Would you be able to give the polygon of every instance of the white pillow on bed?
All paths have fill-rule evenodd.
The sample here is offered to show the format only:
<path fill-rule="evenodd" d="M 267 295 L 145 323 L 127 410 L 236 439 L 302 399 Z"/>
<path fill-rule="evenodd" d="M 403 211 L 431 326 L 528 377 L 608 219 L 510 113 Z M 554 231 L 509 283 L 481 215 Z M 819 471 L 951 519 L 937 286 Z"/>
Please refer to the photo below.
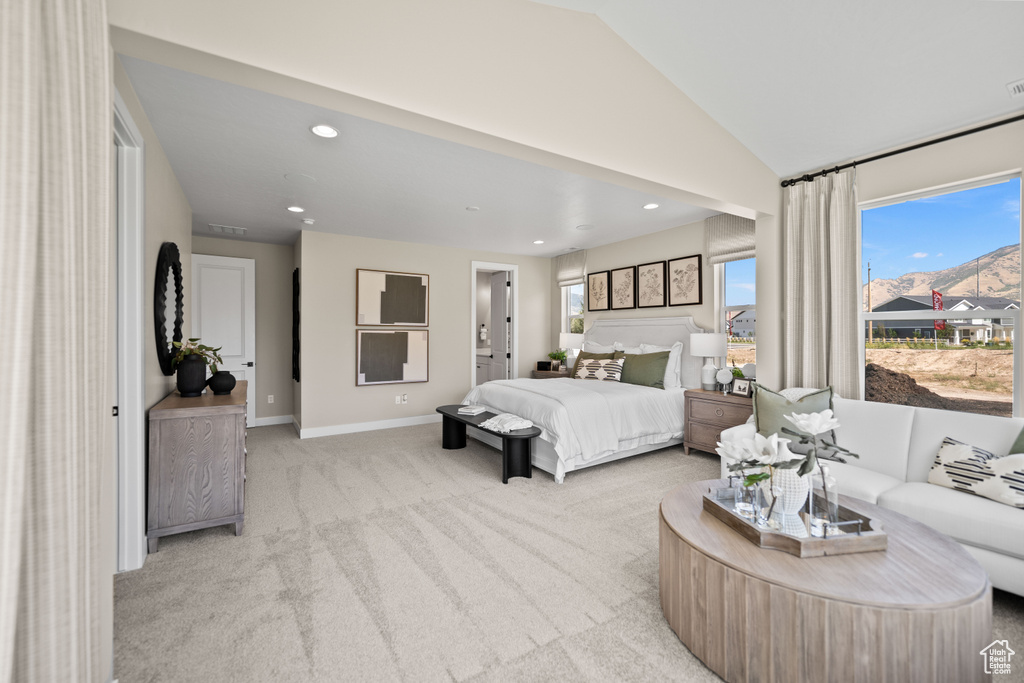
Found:
<path fill-rule="evenodd" d="M 665 389 L 673 389 L 682 387 L 681 380 L 681 369 L 682 349 L 683 345 L 681 341 L 675 343 L 670 347 L 641 344 L 638 351 L 643 354 L 670 351 L 669 358 L 666 366 L 664 378 L 664 385 Z"/>
<path fill-rule="evenodd" d="M 641 346 L 629 347 L 625 346 L 620 342 L 614 342 L 614 351 L 620 351 L 627 354 L 636 355 L 643 353 L 641 350 Z"/>
<path fill-rule="evenodd" d="M 594 353 L 611 353 L 616 350 L 615 345 L 604 345 L 589 341 L 585 341 L 583 345 L 583 351 Z"/>

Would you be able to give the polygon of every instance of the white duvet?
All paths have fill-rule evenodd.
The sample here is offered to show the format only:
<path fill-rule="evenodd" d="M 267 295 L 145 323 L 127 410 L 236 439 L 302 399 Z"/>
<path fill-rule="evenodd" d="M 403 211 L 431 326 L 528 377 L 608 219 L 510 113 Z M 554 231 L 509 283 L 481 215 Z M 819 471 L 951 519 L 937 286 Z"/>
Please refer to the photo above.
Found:
<path fill-rule="evenodd" d="M 542 430 L 541 437 L 552 444 L 558 457 L 556 480 L 560 481 L 565 472 L 576 469 L 578 464 L 601 458 L 618 451 L 644 445 L 661 443 L 682 436 L 684 413 L 684 389 L 664 390 L 625 383 L 560 378 L 556 379 L 523 379 L 491 381 L 475 388 L 463 399 L 463 404 L 480 404 L 499 412 L 513 413 L 529 420 Z"/>

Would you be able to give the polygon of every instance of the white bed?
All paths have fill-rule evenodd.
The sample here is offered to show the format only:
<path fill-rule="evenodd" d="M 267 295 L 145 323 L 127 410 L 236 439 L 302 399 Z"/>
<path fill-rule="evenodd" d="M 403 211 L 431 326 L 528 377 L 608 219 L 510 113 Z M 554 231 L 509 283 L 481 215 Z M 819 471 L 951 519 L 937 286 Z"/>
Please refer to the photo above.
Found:
<path fill-rule="evenodd" d="M 462 403 L 483 405 L 495 412 L 508 412 L 527 418 L 543 430 L 541 436 L 533 440 L 533 465 L 552 474 L 560 484 L 568 472 L 682 443 L 685 388 L 699 387 L 702 359 L 689 355 L 689 335 L 706 331 L 694 324 L 692 316 L 666 318 L 598 319 L 584 335 L 584 349 L 593 344 L 608 346 L 619 343 L 627 347 L 637 347 L 641 344 L 669 347 L 680 341 L 683 346 L 680 361 L 680 380 L 683 388 L 660 389 L 623 383 L 567 379 L 522 379 L 487 382 L 470 391 Z M 501 449 L 500 438 L 470 427 L 469 435 L 496 448 Z"/>

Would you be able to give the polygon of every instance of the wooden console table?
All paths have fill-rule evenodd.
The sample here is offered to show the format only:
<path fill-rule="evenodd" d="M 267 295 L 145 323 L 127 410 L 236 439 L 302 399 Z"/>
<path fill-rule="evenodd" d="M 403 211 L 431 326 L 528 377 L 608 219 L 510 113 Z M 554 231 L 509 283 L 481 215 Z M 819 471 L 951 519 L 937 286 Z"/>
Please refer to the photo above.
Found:
<path fill-rule="evenodd" d="M 150 434 L 147 532 L 149 553 L 157 553 L 159 537 L 216 526 L 235 524 L 235 535 L 241 535 L 244 521 L 244 501 L 247 381 L 238 381 L 230 395 L 216 396 L 208 389 L 201 397 L 183 398 L 176 391 L 152 408 L 149 415 Z"/>

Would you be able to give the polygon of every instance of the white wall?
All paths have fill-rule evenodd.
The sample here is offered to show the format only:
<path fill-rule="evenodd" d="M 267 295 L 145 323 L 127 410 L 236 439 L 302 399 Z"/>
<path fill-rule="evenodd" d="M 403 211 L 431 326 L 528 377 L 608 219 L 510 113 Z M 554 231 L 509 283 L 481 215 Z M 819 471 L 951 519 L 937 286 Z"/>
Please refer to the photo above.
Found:
<path fill-rule="evenodd" d="M 470 370 L 476 349 L 471 343 L 471 311 L 476 298 L 471 261 L 499 262 L 519 265 L 519 376 L 528 376 L 536 360 L 545 358 L 549 348 L 551 259 L 509 255 L 304 231 L 301 239 L 302 281 L 301 429 L 306 430 L 422 416 L 434 416 L 436 406 L 460 402 L 468 391 L 472 381 Z M 356 387 L 356 336 L 355 285 L 357 268 L 430 274 L 429 317 L 429 382 Z M 409 394 L 408 405 L 394 405 L 395 394 Z"/>

